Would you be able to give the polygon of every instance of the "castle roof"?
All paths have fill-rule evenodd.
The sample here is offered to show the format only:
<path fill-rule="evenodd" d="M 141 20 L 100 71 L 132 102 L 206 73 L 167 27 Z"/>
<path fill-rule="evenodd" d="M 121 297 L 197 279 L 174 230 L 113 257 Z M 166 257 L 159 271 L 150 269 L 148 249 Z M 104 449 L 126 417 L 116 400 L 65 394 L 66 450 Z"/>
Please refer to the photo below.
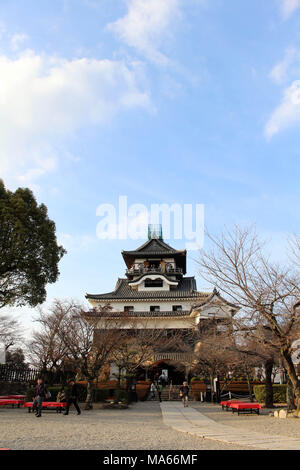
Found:
<path fill-rule="evenodd" d="M 122 278 L 119 278 L 116 284 L 114 291 L 108 293 L 95 295 L 90 294 L 86 294 L 86 298 L 92 300 L 101 300 L 106 302 L 120 300 L 169 300 L 181 299 L 183 300 L 194 299 L 195 303 L 203 301 L 210 297 L 211 293 L 204 293 L 196 290 L 196 282 L 194 277 L 182 277 L 178 283 L 178 285 L 175 289 L 158 291 L 139 291 L 131 288 L 129 284 L 130 280 Z"/>

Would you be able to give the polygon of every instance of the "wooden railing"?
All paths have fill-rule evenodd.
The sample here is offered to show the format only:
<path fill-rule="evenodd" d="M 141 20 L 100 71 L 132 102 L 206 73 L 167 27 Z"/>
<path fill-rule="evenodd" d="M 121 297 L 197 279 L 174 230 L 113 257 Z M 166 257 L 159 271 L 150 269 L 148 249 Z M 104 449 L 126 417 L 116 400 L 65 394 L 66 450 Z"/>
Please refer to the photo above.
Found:
<path fill-rule="evenodd" d="M 40 372 L 35 369 L 30 369 L 3 364 L 0 364 L 0 381 L 7 382 L 30 382 L 36 380 L 38 377 Z"/>
<path fill-rule="evenodd" d="M 154 360 L 155 362 L 163 360 L 168 360 L 176 362 L 189 362 L 189 363 L 193 362 L 193 355 L 191 354 L 176 352 L 168 352 L 164 353 L 160 353 L 154 354 Z"/>
<path fill-rule="evenodd" d="M 130 310 L 122 312 L 109 312 L 108 317 L 121 317 L 126 318 L 126 316 L 131 317 L 163 317 L 168 316 L 166 317 L 179 316 L 188 316 L 190 312 L 188 310 L 184 310 L 178 309 L 179 310 L 171 311 L 159 311 L 161 310 L 153 311 L 140 311 Z"/>
<path fill-rule="evenodd" d="M 168 267 L 163 268 L 159 266 L 157 267 L 149 267 L 131 268 L 126 270 L 126 274 L 133 275 L 138 275 L 154 273 L 156 274 L 158 273 L 170 275 L 178 274 L 182 274 L 183 270 L 180 268 L 166 268 Z"/>

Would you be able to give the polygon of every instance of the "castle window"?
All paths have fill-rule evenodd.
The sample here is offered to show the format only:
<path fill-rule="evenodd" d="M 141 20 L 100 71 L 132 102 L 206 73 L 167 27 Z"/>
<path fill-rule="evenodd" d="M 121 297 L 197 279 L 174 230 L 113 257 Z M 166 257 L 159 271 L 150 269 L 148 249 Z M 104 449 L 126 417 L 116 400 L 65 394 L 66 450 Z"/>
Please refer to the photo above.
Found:
<path fill-rule="evenodd" d="M 174 305 L 173 304 L 172 309 L 173 312 L 182 311 L 182 306 L 180 305 Z"/>
<path fill-rule="evenodd" d="M 161 279 L 146 279 L 145 282 L 145 288 L 158 287 L 163 287 L 163 280 Z"/>
<path fill-rule="evenodd" d="M 132 312 L 134 311 L 134 307 L 132 306 L 124 306 L 124 312 L 127 313 Z"/>
<path fill-rule="evenodd" d="M 160 311 L 160 307 L 158 306 L 150 306 L 150 312 L 159 312 Z"/>

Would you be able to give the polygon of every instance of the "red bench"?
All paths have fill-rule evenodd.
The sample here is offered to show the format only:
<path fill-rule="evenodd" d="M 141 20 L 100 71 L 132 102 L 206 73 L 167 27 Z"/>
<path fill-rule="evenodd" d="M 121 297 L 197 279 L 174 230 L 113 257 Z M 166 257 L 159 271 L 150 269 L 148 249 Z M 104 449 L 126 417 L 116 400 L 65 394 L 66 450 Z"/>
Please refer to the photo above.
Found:
<path fill-rule="evenodd" d="M 12 399 L 16 399 L 25 400 L 25 395 L 9 395 L 8 398 Z"/>
<path fill-rule="evenodd" d="M 42 402 L 42 408 L 45 409 L 56 409 L 57 414 L 59 412 L 61 413 L 66 407 L 66 402 L 50 402 L 44 401 L 46 402 Z M 29 408 L 28 409 L 29 414 L 32 410 L 33 408 L 33 402 L 27 402 L 23 404 L 24 409 L 25 408 Z"/>
<path fill-rule="evenodd" d="M 226 409 L 227 412 L 230 407 L 230 404 L 235 403 L 241 403 L 240 400 L 228 400 L 224 401 L 221 401 L 220 404 L 222 406 L 222 410 Z"/>
<path fill-rule="evenodd" d="M 25 395 L 3 395 L 5 396 L 0 396 L 0 400 L 14 399 L 18 399 L 25 400 Z"/>
<path fill-rule="evenodd" d="M 13 408 L 16 404 L 19 409 L 20 407 L 21 406 L 19 405 L 24 404 L 24 400 L 16 399 L 0 399 L 0 406 L 10 405 L 11 404 Z"/>
<path fill-rule="evenodd" d="M 255 412 L 253 413 L 259 414 L 259 410 L 262 409 L 261 405 L 258 403 L 246 403 L 240 402 L 238 403 L 232 403 L 228 406 L 232 409 L 232 413 L 234 413 L 236 410 L 239 416 L 240 413 L 250 413 Z"/>

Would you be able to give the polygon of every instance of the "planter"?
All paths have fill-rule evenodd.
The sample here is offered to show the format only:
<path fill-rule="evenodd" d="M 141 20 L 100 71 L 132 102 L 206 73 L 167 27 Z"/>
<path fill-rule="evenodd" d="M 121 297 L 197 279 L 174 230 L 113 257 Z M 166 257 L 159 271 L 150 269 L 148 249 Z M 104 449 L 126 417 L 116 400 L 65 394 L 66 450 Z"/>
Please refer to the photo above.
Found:
<path fill-rule="evenodd" d="M 202 383 L 195 383 L 195 382 L 191 385 L 192 391 L 193 392 L 206 392 L 207 389 L 206 384 Z"/>
<path fill-rule="evenodd" d="M 204 393 L 205 393 L 207 389 L 206 384 L 202 382 L 198 382 L 194 381 L 191 385 L 191 388 L 194 400 L 196 401 L 200 401 L 201 397 L 201 392 Z"/>
<path fill-rule="evenodd" d="M 142 401 L 146 400 L 148 393 L 148 392 L 150 388 L 150 384 L 148 383 L 137 383 L 136 388 L 136 392 L 139 400 Z"/>

